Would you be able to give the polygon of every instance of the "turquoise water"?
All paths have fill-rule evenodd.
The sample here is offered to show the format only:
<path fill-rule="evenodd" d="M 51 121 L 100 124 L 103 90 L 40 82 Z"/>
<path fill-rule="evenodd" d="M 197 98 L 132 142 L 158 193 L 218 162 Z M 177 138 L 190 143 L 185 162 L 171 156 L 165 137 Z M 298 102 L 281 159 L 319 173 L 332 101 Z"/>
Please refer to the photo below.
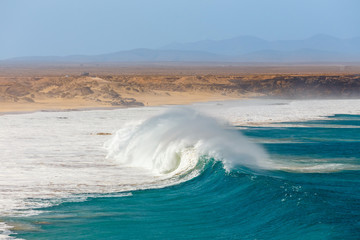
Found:
<path fill-rule="evenodd" d="M 240 166 L 235 167 L 229 172 L 225 171 L 221 162 L 205 156 L 199 161 L 197 168 L 202 170 L 200 175 L 187 181 L 166 188 L 131 191 L 120 197 L 110 197 L 106 195 L 91 196 L 84 202 L 70 202 L 42 209 L 46 212 L 36 216 L 4 220 L 10 223 L 15 221 L 25 227 L 21 230 L 14 230 L 16 238 L 33 239 L 360 239 L 360 115 L 334 115 L 325 120 L 279 124 L 274 124 L 270 127 L 234 127 L 231 131 L 241 132 L 253 141 L 263 146 L 276 166 L 274 170 L 255 170 Z"/>

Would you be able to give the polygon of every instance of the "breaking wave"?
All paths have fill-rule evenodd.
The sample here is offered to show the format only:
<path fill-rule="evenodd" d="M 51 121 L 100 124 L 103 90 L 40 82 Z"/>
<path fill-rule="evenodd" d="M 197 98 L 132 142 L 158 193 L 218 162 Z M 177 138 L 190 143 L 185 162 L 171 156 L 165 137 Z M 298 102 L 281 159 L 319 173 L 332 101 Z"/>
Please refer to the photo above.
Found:
<path fill-rule="evenodd" d="M 108 150 L 108 157 L 117 161 L 118 163 L 134 167 L 139 167 L 147 169 L 156 175 L 164 175 L 168 176 L 181 175 L 185 174 L 193 170 L 204 161 L 211 159 L 215 161 L 221 161 L 225 170 L 228 172 L 235 167 L 239 168 L 256 170 L 263 169 L 270 169 L 272 165 L 263 149 L 259 146 L 251 142 L 245 137 L 238 132 L 232 131 L 228 129 L 226 124 L 222 124 L 215 119 L 201 114 L 191 109 L 183 108 L 179 108 L 167 112 L 149 119 L 143 123 L 127 126 L 117 131 L 114 137 L 109 141 L 105 145 Z"/>

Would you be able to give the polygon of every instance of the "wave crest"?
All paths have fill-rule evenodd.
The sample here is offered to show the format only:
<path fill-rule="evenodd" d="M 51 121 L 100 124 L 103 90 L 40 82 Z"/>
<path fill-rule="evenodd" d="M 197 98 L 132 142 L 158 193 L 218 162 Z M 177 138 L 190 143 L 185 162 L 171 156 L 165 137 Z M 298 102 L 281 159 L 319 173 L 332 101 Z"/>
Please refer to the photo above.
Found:
<path fill-rule="evenodd" d="M 194 169 L 197 165 L 202 157 L 211 158 L 222 162 L 226 171 L 230 171 L 233 167 L 238 166 L 254 169 L 262 169 L 271 168 L 271 164 L 268 159 L 263 149 L 257 145 L 248 141 L 246 137 L 235 131 L 226 129 L 226 125 L 220 123 L 215 119 L 201 114 L 191 109 L 185 108 L 178 108 L 167 112 L 149 119 L 142 123 L 124 127 L 116 132 L 115 136 L 104 145 L 108 151 L 108 158 L 112 158 L 122 164 L 129 166 L 145 168 L 151 171 L 155 174 L 166 175 L 177 175 L 186 173 Z"/>

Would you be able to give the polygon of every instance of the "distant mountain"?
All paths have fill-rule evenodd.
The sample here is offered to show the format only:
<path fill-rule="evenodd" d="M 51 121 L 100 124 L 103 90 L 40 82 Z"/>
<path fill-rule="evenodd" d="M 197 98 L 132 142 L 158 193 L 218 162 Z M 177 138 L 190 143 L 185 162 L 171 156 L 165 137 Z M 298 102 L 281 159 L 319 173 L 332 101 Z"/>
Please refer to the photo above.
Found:
<path fill-rule="evenodd" d="M 5 60 L 5 62 L 72 62 L 76 63 L 103 62 L 204 62 L 360 62 L 360 38 L 345 39 L 341 39 L 325 35 L 317 35 L 310 38 L 302 40 L 293 40 L 267 41 L 256 37 L 246 36 L 217 41 L 208 40 L 190 43 L 176 43 L 165 46 L 160 49 L 138 49 L 98 55 L 76 55 L 61 57 L 56 56 L 34 57 L 24 57 Z"/>
<path fill-rule="evenodd" d="M 175 62 L 192 61 L 196 62 L 209 61 L 216 61 L 219 59 L 226 60 L 217 54 L 198 51 L 169 50 L 137 49 L 126 51 L 121 51 L 113 53 L 104 54 L 98 55 L 74 55 L 61 57 L 57 56 L 46 56 L 24 57 L 14 58 L 6 60 L 8 62 L 73 62 L 141 62 Z"/>
<path fill-rule="evenodd" d="M 262 39 L 256 37 L 248 36 L 241 37 L 223 40 L 218 41 L 208 40 L 189 43 L 175 43 L 165 46 L 160 49 L 165 50 L 171 49 L 175 50 L 198 51 L 200 51 L 215 53 L 221 55 L 237 55 L 265 49 L 269 49 L 268 42 Z"/>
<path fill-rule="evenodd" d="M 257 51 L 241 55 L 237 57 L 237 61 L 244 62 L 242 61 L 253 62 L 355 62 L 360 61 L 360 57 L 353 54 L 349 54 L 334 52 L 318 50 L 310 49 L 301 49 L 293 51 L 287 51 L 267 50 Z"/>
<path fill-rule="evenodd" d="M 153 62 L 172 61 L 176 62 L 189 61 L 214 61 L 222 57 L 213 53 L 205 52 L 198 50 L 191 51 L 181 50 L 163 50 L 141 49 L 134 49 L 136 50 L 124 51 L 107 54 L 98 55 L 93 57 L 93 60 L 103 62 L 142 62 L 140 61 L 149 62 Z"/>
<path fill-rule="evenodd" d="M 302 40 L 290 40 L 268 41 L 256 37 L 248 36 L 243 36 L 230 39 L 215 41 L 203 41 L 180 44 L 176 43 L 165 46 L 160 49 L 164 50 L 167 49 L 193 51 L 202 51 L 214 53 L 221 55 L 229 55 L 234 56 L 254 52 L 267 50 L 268 51 L 298 51 L 302 49 L 312 49 L 316 51 L 323 51 L 340 53 L 345 54 L 356 54 L 360 55 L 360 38 L 343 39 L 321 34 Z"/>

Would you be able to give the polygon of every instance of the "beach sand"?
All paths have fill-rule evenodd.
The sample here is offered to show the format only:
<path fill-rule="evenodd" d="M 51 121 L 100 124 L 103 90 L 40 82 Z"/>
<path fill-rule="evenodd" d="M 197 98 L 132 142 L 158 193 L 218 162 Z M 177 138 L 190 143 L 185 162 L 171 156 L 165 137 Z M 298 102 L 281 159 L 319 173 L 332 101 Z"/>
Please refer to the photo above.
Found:
<path fill-rule="evenodd" d="M 101 103 L 85 100 L 79 97 L 79 98 L 70 99 L 54 98 L 45 99 L 35 102 L 0 102 L 0 114 L 11 113 L 22 113 L 40 111 L 64 111 L 79 110 L 102 109 L 111 109 L 129 107 L 136 107 L 136 105 L 124 106 L 112 106 L 111 104 Z M 130 97 L 134 97 L 140 102 L 144 103 L 144 106 L 176 105 L 184 105 L 197 102 L 220 101 L 240 99 L 245 98 L 240 96 L 226 96 L 219 94 L 198 92 L 173 92 L 175 93 L 151 94 L 143 94 L 138 96 L 128 95 Z"/>

